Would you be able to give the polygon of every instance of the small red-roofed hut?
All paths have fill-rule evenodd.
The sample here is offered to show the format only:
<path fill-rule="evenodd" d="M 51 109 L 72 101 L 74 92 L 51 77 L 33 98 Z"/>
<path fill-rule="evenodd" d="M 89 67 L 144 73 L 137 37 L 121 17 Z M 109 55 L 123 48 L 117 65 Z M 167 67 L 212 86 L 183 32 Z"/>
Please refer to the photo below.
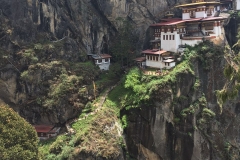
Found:
<path fill-rule="evenodd" d="M 57 134 L 58 134 L 61 127 L 55 127 L 51 125 L 33 125 L 36 131 L 39 138 L 40 139 L 48 139 L 48 138 L 57 136 Z"/>

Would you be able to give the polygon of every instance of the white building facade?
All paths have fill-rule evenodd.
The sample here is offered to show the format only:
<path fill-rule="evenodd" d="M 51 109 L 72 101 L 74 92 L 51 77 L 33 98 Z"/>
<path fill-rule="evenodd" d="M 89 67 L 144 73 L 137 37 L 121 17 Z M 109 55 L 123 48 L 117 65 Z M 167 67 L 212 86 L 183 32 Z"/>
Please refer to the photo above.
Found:
<path fill-rule="evenodd" d="M 146 58 L 146 66 L 149 67 L 161 69 L 165 69 L 163 68 L 169 69 L 175 66 L 175 64 L 174 57 L 168 56 L 169 52 L 162 50 L 146 50 L 142 52 L 145 56 Z"/>
<path fill-rule="evenodd" d="M 110 60 L 111 56 L 107 54 L 95 54 L 97 55 L 92 55 L 93 60 L 94 58 L 94 63 L 98 66 L 100 66 L 98 67 L 102 70 L 109 70 L 110 62 Z"/>
<path fill-rule="evenodd" d="M 160 23 L 152 24 L 151 26 L 154 30 L 153 39 L 155 40 L 151 40 L 152 45 L 155 50 L 146 50 L 141 53 L 146 54 L 146 66 L 157 68 L 166 68 L 168 69 L 174 67 L 175 65 L 174 59 L 164 59 L 162 51 L 169 52 L 173 52 L 177 53 L 180 47 L 178 47 L 186 44 L 193 46 L 205 40 L 212 40 L 221 36 L 223 32 L 222 31 L 223 28 L 222 23 L 225 18 L 219 16 L 220 2 L 207 0 L 192 0 L 192 3 L 184 4 L 175 7 L 182 9 L 182 18 L 173 18 L 169 17 L 164 19 L 162 19 Z M 157 48 L 160 51 L 156 51 Z"/>

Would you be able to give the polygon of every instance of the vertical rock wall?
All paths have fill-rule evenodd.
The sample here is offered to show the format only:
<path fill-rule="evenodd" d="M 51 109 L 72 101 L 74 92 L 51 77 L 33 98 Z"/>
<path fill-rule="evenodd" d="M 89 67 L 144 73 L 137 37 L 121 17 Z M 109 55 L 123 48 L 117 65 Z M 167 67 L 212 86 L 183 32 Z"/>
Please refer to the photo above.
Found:
<path fill-rule="evenodd" d="M 222 55 L 213 59 L 208 70 L 204 69 L 202 62 L 195 61 L 194 66 L 195 76 L 187 74 L 183 74 L 179 76 L 176 84 L 162 88 L 158 92 L 153 105 L 143 105 L 138 109 L 134 109 L 127 112 L 129 116 L 129 125 L 125 132 L 126 134 L 129 152 L 137 159 L 151 159 L 150 157 L 154 155 L 160 160 L 212 160 L 239 159 L 239 154 L 240 144 L 239 140 L 240 136 L 239 127 L 239 98 L 231 101 L 224 105 L 222 113 L 216 101 L 215 90 L 222 89 L 225 83 L 223 72 L 223 69 L 226 63 Z M 207 121 L 203 121 L 205 114 L 202 107 L 212 110 L 217 115 L 213 118 L 205 119 Z M 196 82 L 196 78 L 199 78 L 200 84 L 200 88 L 194 90 L 194 85 Z M 202 103 L 202 97 L 206 97 L 206 102 Z M 184 119 L 183 117 L 183 112 L 188 113 Z M 188 110 L 191 105 L 193 110 Z"/>

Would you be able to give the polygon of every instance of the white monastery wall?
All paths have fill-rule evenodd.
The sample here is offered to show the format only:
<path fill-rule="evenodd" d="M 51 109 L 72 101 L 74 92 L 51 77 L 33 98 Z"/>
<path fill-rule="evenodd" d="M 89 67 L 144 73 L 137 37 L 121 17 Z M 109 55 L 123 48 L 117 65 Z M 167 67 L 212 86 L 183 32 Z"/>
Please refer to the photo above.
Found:
<path fill-rule="evenodd" d="M 198 11 L 200 12 L 196 12 L 196 18 L 198 18 L 205 17 L 203 18 L 207 17 L 207 13 L 206 15 L 205 11 Z"/>
<path fill-rule="evenodd" d="M 174 67 L 175 66 L 175 62 L 171 62 L 173 63 L 169 63 L 169 67 L 167 62 L 166 65 L 164 64 L 166 68 L 166 69 L 170 69 Z"/>
<path fill-rule="evenodd" d="M 214 26 L 214 35 L 217 36 L 219 35 L 219 26 Z"/>
<path fill-rule="evenodd" d="M 236 0 L 236 10 L 240 10 L 240 0 Z"/>
<path fill-rule="evenodd" d="M 182 17 L 183 21 L 185 19 L 190 19 L 190 13 L 182 13 Z"/>
<path fill-rule="evenodd" d="M 200 40 L 182 40 L 182 45 L 189 44 L 187 45 L 193 46 L 201 42 L 203 40 L 198 39 Z"/>
<path fill-rule="evenodd" d="M 162 67 L 166 65 L 164 63 L 160 61 L 156 61 L 150 60 L 147 59 L 146 62 L 146 66 L 148 66 L 156 68 L 164 68 Z"/>
<path fill-rule="evenodd" d="M 178 47 L 181 43 L 180 36 L 181 35 L 177 34 L 177 31 L 172 32 L 174 33 L 168 32 L 161 32 L 161 48 L 164 50 L 168 51 L 177 52 Z"/>

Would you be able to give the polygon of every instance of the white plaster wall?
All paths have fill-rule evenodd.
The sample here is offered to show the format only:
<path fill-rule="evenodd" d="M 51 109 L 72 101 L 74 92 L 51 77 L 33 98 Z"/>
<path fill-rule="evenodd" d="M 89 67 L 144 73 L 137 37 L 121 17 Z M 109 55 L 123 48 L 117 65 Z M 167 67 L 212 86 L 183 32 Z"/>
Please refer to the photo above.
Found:
<path fill-rule="evenodd" d="M 101 70 L 109 70 L 110 62 L 109 63 L 105 63 L 97 64 Z"/>
<path fill-rule="evenodd" d="M 104 58 L 103 60 L 102 58 L 102 62 L 100 63 L 96 63 L 96 65 L 98 65 L 101 70 L 109 70 L 110 63 L 110 59 L 109 57 L 107 63 Z"/>
<path fill-rule="evenodd" d="M 240 10 L 240 0 L 236 0 L 236 10 Z"/>
<path fill-rule="evenodd" d="M 151 67 L 157 68 L 161 68 L 162 66 L 160 61 L 156 61 L 146 60 L 146 66 Z"/>
<path fill-rule="evenodd" d="M 185 19 L 190 19 L 190 13 L 182 13 L 182 17 L 183 21 Z"/>
<path fill-rule="evenodd" d="M 216 11 L 215 7 L 212 13 L 212 16 L 214 16 L 216 12 Z"/>
<path fill-rule="evenodd" d="M 168 32 L 167 33 L 161 32 L 161 48 L 164 50 L 168 51 L 177 52 L 178 47 L 181 43 L 180 36 L 181 35 L 177 34 L 177 31 L 172 32 L 174 33 Z M 174 40 L 170 39 L 172 40 L 169 40 L 169 36 L 171 36 L 174 35 Z M 166 35 L 168 35 L 168 40 L 166 40 Z M 165 41 L 163 38 L 164 34 L 165 36 Z"/>
<path fill-rule="evenodd" d="M 206 15 L 205 11 L 198 11 L 200 12 L 196 12 L 196 18 L 199 18 L 204 17 L 205 19 Z"/>
<path fill-rule="evenodd" d="M 175 62 L 173 62 L 169 64 L 169 67 L 167 63 L 166 65 L 164 64 L 166 68 L 166 69 L 170 69 L 175 66 Z"/>
<path fill-rule="evenodd" d="M 218 35 L 219 37 L 222 33 L 222 27 L 220 26 L 218 26 Z"/>
<path fill-rule="evenodd" d="M 170 67 L 174 67 L 176 65 L 175 62 L 171 62 L 173 63 L 170 63 Z"/>
<path fill-rule="evenodd" d="M 146 60 L 146 66 L 150 67 L 163 69 L 164 68 L 169 69 L 175 66 L 175 62 L 170 63 L 168 67 L 168 65 L 167 62 L 165 66 L 165 62 L 160 61 L 156 61 Z"/>
<path fill-rule="evenodd" d="M 213 28 L 214 32 L 214 33 L 217 37 L 219 34 L 219 27 L 218 26 L 214 26 L 214 30 Z"/>
<path fill-rule="evenodd" d="M 182 45 L 187 44 L 193 46 L 201 42 L 203 40 L 182 40 Z"/>

